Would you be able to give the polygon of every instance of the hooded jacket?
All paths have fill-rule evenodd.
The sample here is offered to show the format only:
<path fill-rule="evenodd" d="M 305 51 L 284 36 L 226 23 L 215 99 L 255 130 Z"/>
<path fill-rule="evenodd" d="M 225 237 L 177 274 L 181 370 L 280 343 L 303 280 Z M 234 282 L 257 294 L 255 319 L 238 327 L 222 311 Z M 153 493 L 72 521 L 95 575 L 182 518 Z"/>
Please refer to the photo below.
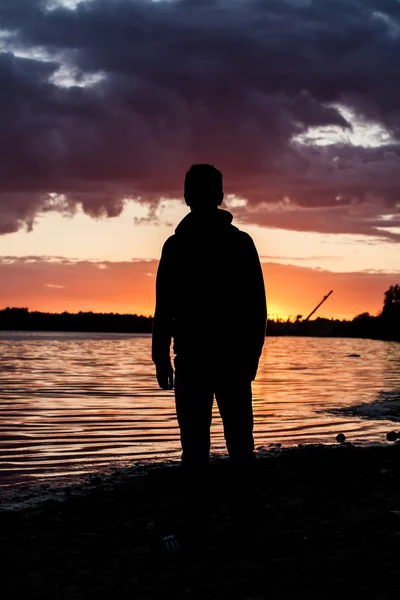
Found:
<path fill-rule="evenodd" d="M 156 285 L 156 305 L 153 326 L 152 358 L 156 365 L 162 365 L 169 361 L 171 338 L 174 338 L 174 353 L 187 360 L 200 361 L 211 366 L 229 365 L 229 369 L 248 374 L 249 379 L 254 379 L 265 338 L 266 324 L 266 300 L 262 270 L 257 252 L 251 237 L 232 225 L 232 215 L 225 210 L 217 209 L 207 213 L 190 212 L 178 225 L 174 234 L 165 242 L 158 269 Z"/>

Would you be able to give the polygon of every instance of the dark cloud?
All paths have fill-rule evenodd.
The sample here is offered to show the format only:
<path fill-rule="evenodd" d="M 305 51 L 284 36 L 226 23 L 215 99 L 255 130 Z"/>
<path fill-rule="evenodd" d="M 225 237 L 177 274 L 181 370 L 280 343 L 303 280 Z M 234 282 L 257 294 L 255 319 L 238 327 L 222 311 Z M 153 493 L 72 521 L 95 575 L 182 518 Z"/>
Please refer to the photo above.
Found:
<path fill-rule="evenodd" d="M 400 236 L 387 228 L 399 227 L 400 187 L 400 111 L 397 104 L 400 91 L 400 3 L 396 0 L 176 0 L 153 2 L 146 0 L 93 0 L 79 4 L 74 11 L 61 6 L 48 10 L 45 3 L 33 0 L 2 0 L 0 11 L 5 51 L 0 56 L 0 137 L 4 149 L 0 166 L 0 234 L 15 231 L 26 223 L 31 228 L 36 214 L 47 209 L 71 212 L 78 203 L 92 216 L 119 216 L 125 197 L 156 205 L 160 197 L 181 197 L 184 170 L 193 162 L 212 162 L 224 171 L 226 192 L 248 199 L 248 207 L 238 211 L 245 221 L 300 230 L 370 234 L 398 241 Z M 360 122 L 380 124 L 392 141 L 384 146 L 368 147 L 343 142 L 328 146 L 306 145 L 293 141 L 313 127 L 352 129 L 346 114 L 331 105 L 341 103 L 350 108 Z M 56 84 L 68 76 L 78 83 L 92 80 L 92 85 L 62 87 Z M 38 60 L 38 52 L 48 60 Z"/>

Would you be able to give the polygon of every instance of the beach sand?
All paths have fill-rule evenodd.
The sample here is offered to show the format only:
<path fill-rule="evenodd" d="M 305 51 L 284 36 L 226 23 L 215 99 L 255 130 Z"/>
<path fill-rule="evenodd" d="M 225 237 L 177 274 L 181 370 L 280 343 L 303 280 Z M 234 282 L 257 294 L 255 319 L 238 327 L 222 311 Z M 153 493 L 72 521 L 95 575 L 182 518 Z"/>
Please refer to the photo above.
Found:
<path fill-rule="evenodd" d="M 209 554 L 196 559 L 170 558 L 161 551 L 159 541 L 161 536 L 172 532 L 179 517 L 180 471 L 177 466 L 157 466 L 123 471 L 110 477 L 93 476 L 83 488 L 73 487 L 65 490 L 63 500 L 50 500 L 25 510 L 0 512 L 2 577 L 0 591 L 2 600 L 19 597 L 30 599 L 139 599 L 168 598 L 209 599 L 364 598 L 377 600 L 398 597 L 400 585 L 400 443 L 362 448 L 348 445 L 308 447 L 263 453 L 259 460 L 262 507 L 261 527 L 265 548 L 257 555 L 248 559 L 235 555 L 229 542 L 230 520 L 228 474 L 229 462 L 225 459 L 213 459 L 211 467 L 211 539 Z"/>

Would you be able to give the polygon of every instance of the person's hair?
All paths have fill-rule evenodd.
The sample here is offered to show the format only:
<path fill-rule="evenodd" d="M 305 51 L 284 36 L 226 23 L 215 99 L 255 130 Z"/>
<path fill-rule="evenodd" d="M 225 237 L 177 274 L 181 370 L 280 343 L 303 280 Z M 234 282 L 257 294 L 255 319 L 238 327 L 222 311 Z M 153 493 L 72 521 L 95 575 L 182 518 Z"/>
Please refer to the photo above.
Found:
<path fill-rule="evenodd" d="M 223 190 L 223 184 L 222 173 L 212 165 L 206 164 L 193 164 L 186 174 L 184 186 L 184 195 L 186 203 L 188 206 L 200 209 L 205 209 L 219 206 L 222 202 L 224 197 Z"/>

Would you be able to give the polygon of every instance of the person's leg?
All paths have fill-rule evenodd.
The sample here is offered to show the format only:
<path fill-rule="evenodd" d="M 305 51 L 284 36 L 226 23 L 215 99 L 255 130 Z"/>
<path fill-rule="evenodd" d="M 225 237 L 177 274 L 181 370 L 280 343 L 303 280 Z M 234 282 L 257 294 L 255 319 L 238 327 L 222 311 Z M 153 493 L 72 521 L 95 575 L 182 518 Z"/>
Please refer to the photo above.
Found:
<path fill-rule="evenodd" d="M 236 464 L 248 464 L 254 462 L 253 418 L 251 381 L 238 381 L 218 382 L 216 386 L 215 393 L 224 428 L 224 434 L 229 455 L 232 462 Z"/>
<path fill-rule="evenodd" d="M 180 428 L 182 451 L 183 499 L 183 525 L 182 534 L 184 543 L 189 545 L 203 535 L 206 525 L 208 506 L 208 474 L 210 443 L 210 429 L 212 417 L 213 391 L 211 385 L 202 380 L 194 365 L 186 364 L 177 360 L 175 364 L 175 396 L 177 417 Z"/>
<path fill-rule="evenodd" d="M 253 427 L 252 395 L 251 382 L 245 381 L 231 381 L 219 383 L 216 388 L 216 397 L 221 416 L 223 421 L 224 433 L 231 464 L 232 480 L 232 501 L 234 512 L 235 534 L 250 544 L 257 537 L 258 527 L 258 508 L 259 504 L 257 478 L 257 465 L 254 450 Z"/>

